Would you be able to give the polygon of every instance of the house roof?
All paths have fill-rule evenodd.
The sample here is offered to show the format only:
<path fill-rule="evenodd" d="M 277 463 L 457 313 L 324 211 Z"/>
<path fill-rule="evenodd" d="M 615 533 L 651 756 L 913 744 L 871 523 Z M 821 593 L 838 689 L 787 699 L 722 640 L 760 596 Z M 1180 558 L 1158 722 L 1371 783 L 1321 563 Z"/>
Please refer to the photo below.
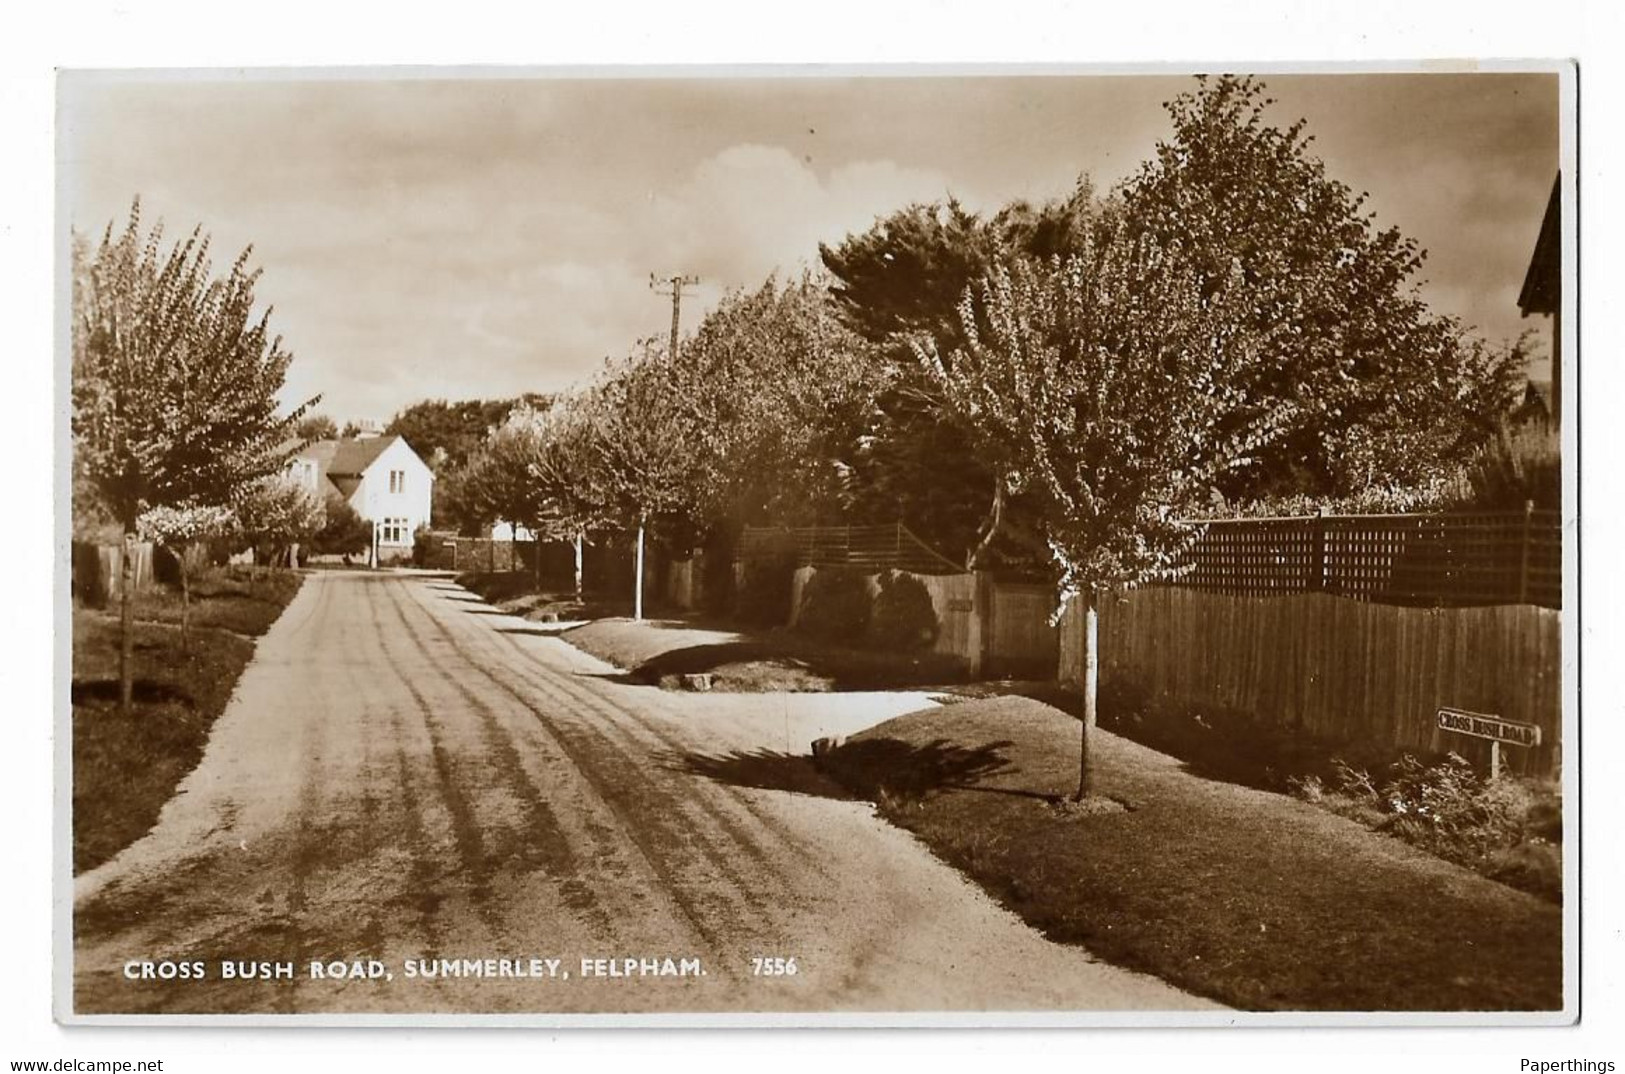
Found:
<path fill-rule="evenodd" d="M 367 438 L 317 442 L 321 445 L 332 445 L 334 451 L 327 461 L 326 472 L 331 477 L 363 475 L 382 453 L 401 438 L 396 435 Z"/>
<path fill-rule="evenodd" d="M 1561 175 L 1554 182 L 1539 232 L 1517 303 L 1525 317 L 1531 314 L 1555 314 L 1559 310 L 1561 298 Z"/>

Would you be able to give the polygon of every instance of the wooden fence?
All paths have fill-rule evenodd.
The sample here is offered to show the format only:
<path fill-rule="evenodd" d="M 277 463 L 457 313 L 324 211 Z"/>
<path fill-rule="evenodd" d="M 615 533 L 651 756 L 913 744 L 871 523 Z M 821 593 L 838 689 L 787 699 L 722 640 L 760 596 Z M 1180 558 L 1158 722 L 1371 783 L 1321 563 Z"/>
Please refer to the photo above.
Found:
<path fill-rule="evenodd" d="M 1052 586 L 1000 582 L 986 579 L 983 584 L 987 594 L 983 665 L 988 674 L 1027 678 L 1048 678 L 1057 674 L 1059 630 L 1048 621 L 1056 605 L 1056 594 Z"/>
<path fill-rule="evenodd" d="M 1448 705 L 1540 726 L 1543 743 L 1537 748 L 1503 750 L 1508 766 L 1517 771 L 1551 775 L 1561 762 L 1561 613 L 1529 604 L 1447 608 L 1392 606 L 1314 592 L 1256 598 L 1158 585 L 1104 600 L 1099 618 L 1103 684 L 1132 683 L 1169 702 L 1236 708 L 1286 726 L 1333 739 L 1358 740 L 1418 751 L 1453 750 L 1482 764 L 1489 744 L 1436 728 L 1437 709 Z M 1074 605 L 1062 620 L 1061 678 L 1081 681 L 1081 616 Z"/>
<path fill-rule="evenodd" d="M 70 585 L 72 598 L 84 606 L 100 607 L 119 595 L 122 583 L 123 545 L 116 544 L 102 545 L 76 541 L 71 544 Z M 133 591 L 139 592 L 149 587 L 154 581 L 154 548 L 150 542 L 137 542 L 132 545 Z"/>
<path fill-rule="evenodd" d="M 794 528 L 747 527 L 742 533 L 736 553 L 739 559 L 763 558 L 780 555 L 793 559 L 796 567 L 850 567 L 868 572 L 895 569 L 922 576 L 964 573 L 964 567 L 942 556 L 900 523 L 883 525 L 825 526 Z"/>
<path fill-rule="evenodd" d="M 1208 592 L 1252 596 L 1305 592 L 1326 592 L 1353 599 L 1408 606 L 1441 607 L 1528 604 L 1560 609 L 1562 593 L 1561 519 L 1558 512 L 1529 510 L 1497 513 L 1330 516 L 1200 521 L 1203 533 L 1183 558 L 1177 585 Z"/>
<path fill-rule="evenodd" d="M 937 620 L 937 635 L 931 652 L 958 657 L 974 670 L 980 671 L 984 648 L 983 636 L 985 588 L 973 574 L 921 575 L 905 573 L 919 582 L 930 596 Z M 819 568 L 804 566 L 795 570 L 792 581 L 789 626 L 795 626 L 806 585 Z M 865 577 L 872 598 L 879 589 L 878 573 Z"/>

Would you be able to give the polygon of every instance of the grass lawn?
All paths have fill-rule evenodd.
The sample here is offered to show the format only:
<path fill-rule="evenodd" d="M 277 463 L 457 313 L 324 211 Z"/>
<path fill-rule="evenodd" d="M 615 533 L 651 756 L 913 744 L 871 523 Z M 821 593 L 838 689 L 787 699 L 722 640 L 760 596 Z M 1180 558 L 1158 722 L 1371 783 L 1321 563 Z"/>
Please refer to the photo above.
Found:
<path fill-rule="evenodd" d="M 657 617 L 633 621 L 626 603 L 605 602 L 589 595 L 586 603 L 576 602 L 571 595 L 536 591 L 532 578 L 524 572 L 460 575 L 456 581 L 503 611 L 529 619 L 590 620 L 584 625 L 565 630 L 561 636 L 579 649 L 627 671 L 634 680 L 678 689 L 684 675 L 705 674 L 711 677 L 711 690 L 725 692 L 813 692 L 932 688 L 964 681 L 964 671 L 957 659 L 931 654 L 901 654 L 824 645 L 782 628 L 738 633 L 727 623 L 695 617 Z"/>
<path fill-rule="evenodd" d="M 1562 916 L 1559 906 L 1470 872 L 1306 802 L 1193 774 L 1176 759 L 1104 732 L 1098 750 L 1101 791 L 1127 807 L 1098 811 L 1070 808 L 1057 800 L 1075 786 L 1078 725 L 1070 716 L 1029 698 L 1002 697 L 964 702 L 901 717 L 854 736 L 825 762 L 836 777 L 1046 935 L 1238 1008 L 1261 1010 L 1544 1010 L 1562 1007 Z"/>
<path fill-rule="evenodd" d="M 182 652 L 179 634 L 180 596 L 158 587 L 136 599 L 134 704 L 129 718 L 119 716 L 117 664 L 120 633 L 116 606 L 104 611 L 78 607 L 73 614 L 73 859 L 76 874 L 103 863 L 147 832 L 181 780 L 198 762 L 214 721 L 225 708 L 237 680 L 255 650 L 249 637 L 265 633 L 297 591 L 303 577 L 289 572 L 273 572 L 248 580 L 219 575 L 193 591 L 191 652 Z"/>
<path fill-rule="evenodd" d="M 930 654 L 908 655 L 825 646 L 784 630 L 746 635 L 683 620 L 647 620 L 611 619 L 597 621 L 567 631 L 561 636 L 580 649 L 627 670 L 634 679 L 671 688 L 679 684 L 683 675 L 709 674 L 712 690 L 734 692 L 813 692 L 932 688 L 964 678 L 962 666 L 951 658 Z"/>

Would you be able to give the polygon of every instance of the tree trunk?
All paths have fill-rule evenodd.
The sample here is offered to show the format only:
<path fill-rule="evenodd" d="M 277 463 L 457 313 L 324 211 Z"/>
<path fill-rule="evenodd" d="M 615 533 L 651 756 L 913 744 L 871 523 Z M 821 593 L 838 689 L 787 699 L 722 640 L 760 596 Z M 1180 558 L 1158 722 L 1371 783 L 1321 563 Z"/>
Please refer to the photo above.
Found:
<path fill-rule="evenodd" d="M 1002 530 L 1006 501 L 1005 479 L 1000 476 L 995 479 L 994 496 L 987 516 L 984 520 L 977 544 L 967 552 L 966 565 L 967 572 L 973 572 L 977 570 L 983 555 Z"/>
<path fill-rule="evenodd" d="M 643 607 L 644 541 L 645 543 L 644 526 L 640 518 L 636 539 L 635 556 L 634 620 L 641 620 Z"/>
<path fill-rule="evenodd" d="M 189 612 L 189 575 L 188 550 L 184 545 L 179 554 L 179 570 L 182 592 L 181 643 L 182 653 L 190 653 Z"/>
<path fill-rule="evenodd" d="M 133 619 L 132 596 L 134 585 L 134 565 L 135 533 L 128 527 L 124 531 L 120 570 L 120 632 L 119 677 L 120 716 L 126 718 L 130 717 L 133 695 Z"/>
<path fill-rule="evenodd" d="M 574 536 L 574 579 L 575 599 L 579 604 L 583 599 L 583 535 L 579 530 Z"/>
<path fill-rule="evenodd" d="M 1073 800 L 1081 801 L 1093 794 L 1095 789 L 1095 776 L 1092 749 L 1096 725 L 1099 678 L 1098 615 L 1096 596 L 1092 588 L 1082 594 L 1084 601 L 1084 675 L 1083 680 L 1084 706 L 1080 744 L 1079 784 Z"/>

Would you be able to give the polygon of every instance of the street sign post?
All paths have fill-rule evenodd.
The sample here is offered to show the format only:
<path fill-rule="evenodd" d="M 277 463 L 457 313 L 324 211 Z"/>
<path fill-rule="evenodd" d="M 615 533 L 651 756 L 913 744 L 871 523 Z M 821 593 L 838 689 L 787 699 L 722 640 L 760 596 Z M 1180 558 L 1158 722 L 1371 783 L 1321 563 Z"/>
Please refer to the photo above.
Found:
<path fill-rule="evenodd" d="M 1492 714 L 1477 713 L 1443 706 L 1437 713 L 1437 724 L 1440 729 L 1489 740 L 1491 744 L 1490 779 L 1498 779 L 1500 763 L 1500 747 L 1504 743 L 1525 748 L 1539 746 L 1541 739 L 1541 729 L 1536 725 L 1507 720 Z"/>

